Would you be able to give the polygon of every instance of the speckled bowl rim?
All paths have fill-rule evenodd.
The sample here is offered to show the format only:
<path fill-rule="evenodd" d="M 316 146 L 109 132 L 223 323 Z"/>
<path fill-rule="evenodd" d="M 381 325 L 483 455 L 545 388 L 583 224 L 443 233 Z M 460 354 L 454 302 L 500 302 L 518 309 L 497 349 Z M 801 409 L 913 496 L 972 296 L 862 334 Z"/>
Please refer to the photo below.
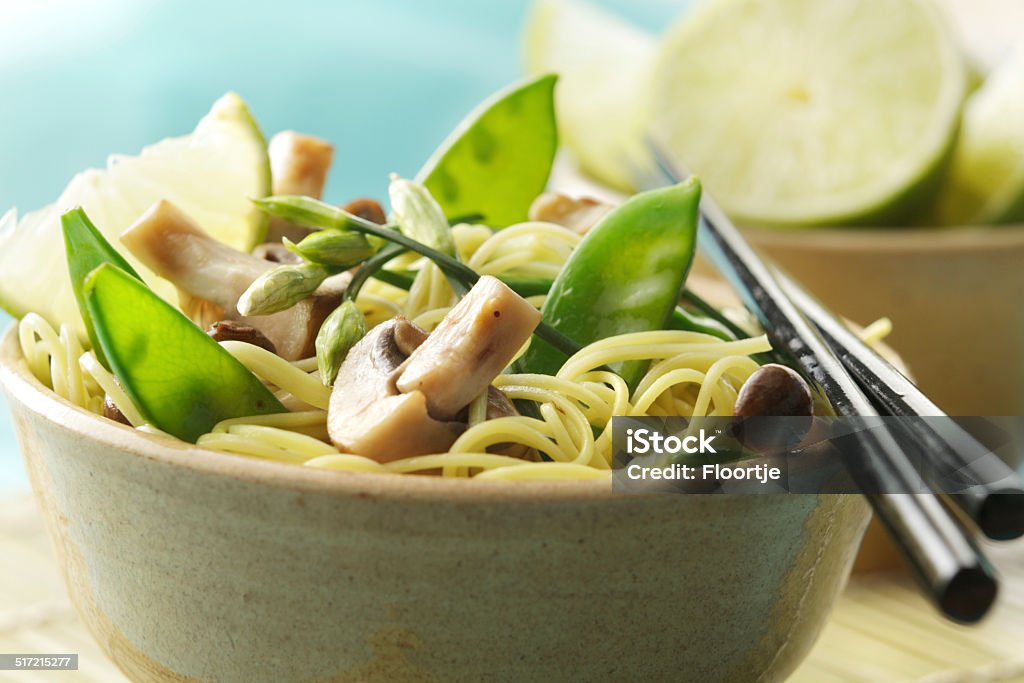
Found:
<path fill-rule="evenodd" d="M 627 498 L 626 494 L 613 494 L 608 480 L 536 481 L 481 481 L 470 479 L 445 479 L 438 477 L 323 470 L 205 449 L 167 437 L 142 433 L 129 427 L 102 418 L 61 398 L 43 385 L 33 376 L 23 358 L 17 336 L 17 324 L 12 324 L 0 339 L 0 382 L 11 398 L 35 413 L 86 439 L 102 443 L 114 453 L 147 459 L 206 474 L 217 475 L 269 487 L 336 497 L 369 497 L 394 500 L 492 503 Z"/>

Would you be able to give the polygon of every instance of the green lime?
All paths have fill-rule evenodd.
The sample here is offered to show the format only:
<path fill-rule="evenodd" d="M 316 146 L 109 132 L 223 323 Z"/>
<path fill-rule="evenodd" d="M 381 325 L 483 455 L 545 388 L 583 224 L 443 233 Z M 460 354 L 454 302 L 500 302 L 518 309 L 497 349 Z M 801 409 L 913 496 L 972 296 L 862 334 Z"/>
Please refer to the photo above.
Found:
<path fill-rule="evenodd" d="M 144 149 L 137 157 L 113 155 L 104 170 L 91 169 L 77 175 L 54 204 L 17 219 L 13 209 L 0 222 L 0 306 L 17 317 L 35 311 L 53 324 L 67 323 L 85 339 L 85 331 L 71 287 L 61 232 L 60 215 L 80 205 L 111 244 L 118 248 L 151 287 L 170 302 L 176 302 L 176 289 L 168 282 L 158 279 L 120 245 L 119 235 L 160 198 L 177 204 L 213 237 L 246 252 L 262 240 L 266 227 L 265 217 L 249 199 L 268 195 L 270 188 L 270 171 L 265 142 L 245 103 L 233 92 L 219 99 L 190 135 L 164 140 Z"/>
<path fill-rule="evenodd" d="M 1024 222 L 1024 47 L 1000 64 L 968 100 L 965 108 L 960 138 L 954 153 L 948 178 L 937 197 L 935 221 L 942 225 L 974 225 Z"/>
<path fill-rule="evenodd" d="M 644 122 L 640 96 L 656 43 L 650 35 L 599 9 L 579 0 L 537 0 L 531 8 L 524 35 L 524 54 L 528 72 L 535 74 L 554 72 L 559 74 L 556 102 L 560 137 L 576 159 L 582 170 L 608 185 L 627 191 L 634 188 L 633 161 L 643 154 Z"/>
<path fill-rule="evenodd" d="M 657 51 L 648 96 L 652 136 L 686 167 L 701 177 L 708 191 L 734 218 L 747 223 L 798 226 L 860 224 L 892 225 L 904 222 L 921 210 L 946 166 L 956 137 L 967 81 L 967 67 L 946 18 L 931 0 L 720 0 L 703 4 L 671 28 Z"/>

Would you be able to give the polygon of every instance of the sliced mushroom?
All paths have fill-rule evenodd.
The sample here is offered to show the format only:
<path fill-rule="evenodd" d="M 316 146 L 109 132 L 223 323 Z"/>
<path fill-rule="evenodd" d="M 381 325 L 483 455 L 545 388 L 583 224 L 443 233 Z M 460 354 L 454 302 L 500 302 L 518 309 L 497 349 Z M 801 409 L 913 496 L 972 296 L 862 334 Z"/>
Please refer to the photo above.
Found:
<path fill-rule="evenodd" d="M 396 373 L 408 356 L 396 340 L 403 339 L 407 342 L 425 333 L 406 319 L 398 317 L 381 324 L 374 328 L 350 350 L 340 369 L 330 401 L 328 427 L 330 438 L 340 450 L 361 455 L 383 462 L 424 454 L 446 452 L 466 426 L 460 422 L 436 420 L 428 413 L 426 398 L 422 392 L 400 393 L 395 386 Z"/>
<path fill-rule="evenodd" d="M 180 310 L 201 328 L 207 329 L 225 318 L 226 312 L 224 308 L 203 299 L 192 297 L 187 291 L 178 288 L 178 301 Z"/>
<path fill-rule="evenodd" d="M 486 419 L 488 420 L 519 415 L 512 401 L 498 388 L 492 385 L 488 389 Z M 488 452 L 526 460 L 535 461 L 540 460 L 536 450 L 523 444 L 514 442 L 500 442 L 487 448 Z"/>
<path fill-rule="evenodd" d="M 540 221 L 558 224 L 581 234 L 585 233 L 615 207 L 611 205 L 589 197 L 573 198 L 563 194 L 552 192 L 545 192 L 537 197 L 529 208 L 528 215 L 530 220 Z"/>
<path fill-rule="evenodd" d="M 126 425 L 131 426 L 130 422 L 109 396 L 105 396 L 103 403 L 103 416 L 113 421 Z"/>
<path fill-rule="evenodd" d="M 422 345 L 411 354 L 397 381 L 397 389 L 403 393 L 419 391 L 425 395 L 431 415 L 442 420 L 450 420 L 491 384 L 494 378 L 509 364 L 540 322 L 540 312 L 495 277 L 484 276 L 458 304 L 450 311 Z"/>
<path fill-rule="evenodd" d="M 296 264 L 301 263 L 303 259 L 296 254 L 290 251 L 280 242 L 268 242 L 256 246 L 253 250 L 252 255 L 258 258 L 277 264 Z"/>
<path fill-rule="evenodd" d="M 488 387 L 486 419 L 490 420 L 502 417 L 518 416 L 519 414 L 511 400 L 498 388 L 492 385 Z"/>
<path fill-rule="evenodd" d="M 490 384 L 508 364 L 538 324 L 541 314 L 494 277 L 485 276 L 448 314 L 433 333 L 427 334 L 401 316 L 378 326 L 352 348 L 339 370 L 330 401 L 328 427 L 331 439 L 342 451 L 359 454 L 383 462 L 425 453 L 446 452 L 465 427 L 465 407 L 482 392 L 488 390 L 488 417 L 516 414 L 506 396 Z M 509 455 L 528 456 L 529 450 L 509 448 Z"/>
<path fill-rule="evenodd" d="M 285 131 L 273 136 L 268 147 L 273 182 L 272 190 L 275 195 L 304 195 L 319 199 L 322 195 L 328 172 L 333 161 L 334 147 L 326 140 L 292 131 Z M 283 236 L 297 242 L 311 231 L 307 228 L 274 217 L 269 225 L 267 242 L 279 243 Z"/>
<path fill-rule="evenodd" d="M 215 240 L 203 231 L 183 212 L 170 202 L 160 201 L 152 207 L 120 237 L 130 251 L 155 273 L 179 287 L 181 309 L 203 328 L 222 320 L 240 321 L 258 329 L 273 343 L 279 355 L 290 361 L 313 356 L 315 338 L 323 321 L 339 304 L 350 276 L 345 273 L 328 279 L 309 297 L 287 310 L 272 315 L 244 317 L 238 314 L 236 307 L 239 297 L 261 274 L 274 267 L 273 263 L 239 251 Z"/>
<path fill-rule="evenodd" d="M 283 131 L 273 136 L 268 146 L 268 154 L 270 159 L 274 194 L 303 195 L 320 199 L 325 184 L 328 172 L 333 161 L 334 146 L 326 140 L 313 136 L 292 131 Z"/>
<path fill-rule="evenodd" d="M 212 238 L 193 222 L 190 217 L 169 201 L 164 200 L 155 204 L 121 235 L 121 241 L 133 254 L 158 275 L 170 281 L 193 297 L 198 297 L 225 310 L 233 311 L 238 298 L 256 278 L 274 265 L 237 250 Z"/>
<path fill-rule="evenodd" d="M 220 320 L 210 326 L 207 330 L 207 334 L 217 341 L 238 341 L 258 346 L 276 354 L 276 347 L 259 329 L 239 321 Z"/>
<path fill-rule="evenodd" d="M 397 347 L 406 358 L 414 352 L 428 337 L 428 333 L 417 325 L 410 323 L 410 324 L 397 326 L 394 333 L 394 337 Z"/>
<path fill-rule="evenodd" d="M 383 207 L 376 200 L 369 198 L 359 198 L 345 204 L 342 209 L 361 218 L 379 225 L 384 225 L 387 220 Z"/>

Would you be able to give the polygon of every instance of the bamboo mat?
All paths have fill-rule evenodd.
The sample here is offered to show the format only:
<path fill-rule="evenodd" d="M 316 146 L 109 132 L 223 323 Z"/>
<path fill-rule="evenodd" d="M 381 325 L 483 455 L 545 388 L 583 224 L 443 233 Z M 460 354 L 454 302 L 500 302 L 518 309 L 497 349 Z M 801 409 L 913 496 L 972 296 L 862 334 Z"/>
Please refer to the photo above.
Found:
<path fill-rule="evenodd" d="M 903 576 L 881 575 L 855 578 L 848 587 L 814 651 L 789 683 L 1024 683 L 1024 542 L 987 549 L 1002 573 L 1003 583 L 999 605 L 979 628 L 958 627 L 942 622 Z M 0 653 L 79 653 L 79 672 L 0 672 L 0 683 L 119 683 L 127 680 L 107 661 L 79 622 L 64 592 L 40 518 L 30 497 L 22 496 L 0 502 Z"/>

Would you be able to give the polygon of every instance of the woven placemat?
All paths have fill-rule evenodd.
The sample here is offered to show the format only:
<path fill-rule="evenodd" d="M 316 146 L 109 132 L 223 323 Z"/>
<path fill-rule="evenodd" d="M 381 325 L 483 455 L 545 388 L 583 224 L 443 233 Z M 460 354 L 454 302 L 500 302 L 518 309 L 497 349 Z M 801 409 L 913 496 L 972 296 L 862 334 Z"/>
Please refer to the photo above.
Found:
<path fill-rule="evenodd" d="M 1024 683 L 1024 543 L 986 548 L 1001 571 L 1002 589 L 999 605 L 982 625 L 970 628 L 955 626 L 941 620 L 905 577 L 893 574 L 858 577 L 851 581 L 814 651 L 792 678 L 790 683 Z M 40 517 L 29 495 L 0 500 L 0 628 L 0 653 L 79 653 L 79 671 L 0 673 L 0 683 L 50 682 L 61 683 L 119 683 L 127 680 L 103 655 L 78 620 L 66 596 Z"/>
<path fill-rule="evenodd" d="M 909 576 L 888 574 L 853 577 L 814 650 L 789 683 L 885 683 L 894 682 L 937 683 L 1024 683 L 1024 546 L 1023 542 L 986 546 L 985 551 L 999 569 L 1001 584 L 997 605 L 981 624 L 971 627 L 958 626 L 941 619 L 915 588 Z"/>

